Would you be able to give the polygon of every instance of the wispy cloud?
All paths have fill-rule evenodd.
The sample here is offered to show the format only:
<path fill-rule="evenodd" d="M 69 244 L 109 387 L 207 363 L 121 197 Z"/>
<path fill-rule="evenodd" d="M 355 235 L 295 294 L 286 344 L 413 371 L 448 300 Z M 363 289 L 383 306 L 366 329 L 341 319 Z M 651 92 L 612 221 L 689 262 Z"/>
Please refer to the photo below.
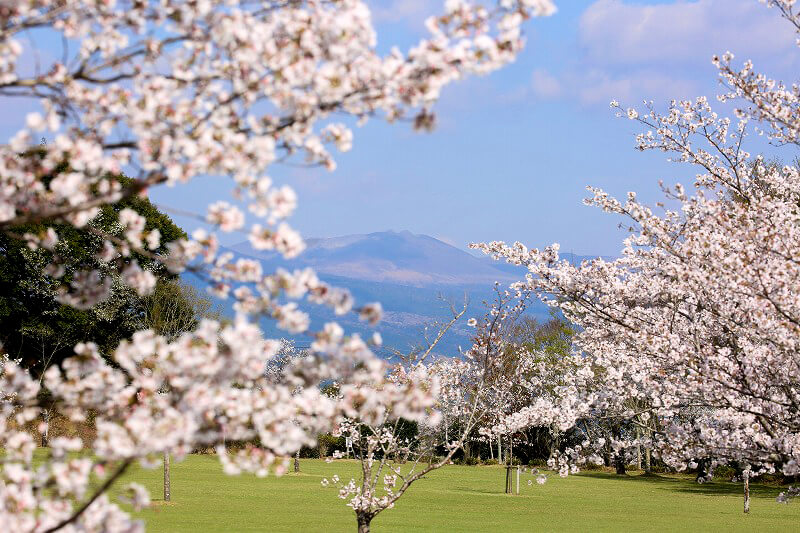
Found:
<path fill-rule="evenodd" d="M 538 69 L 533 72 L 531 80 L 531 88 L 535 96 L 544 99 L 552 99 L 558 97 L 562 94 L 562 89 L 560 81 L 553 75 L 544 69 Z"/>
<path fill-rule="evenodd" d="M 580 15 L 575 61 L 559 66 L 558 71 L 536 70 L 532 74 L 528 95 L 541 100 L 560 98 L 575 100 L 586 106 L 604 105 L 613 99 L 633 104 L 642 100 L 664 101 L 673 98 L 690 98 L 701 95 L 714 96 L 717 87 L 715 71 L 710 61 L 712 55 L 731 51 L 741 59 L 751 58 L 756 61 L 757 67 L 778 77 L 788 77 L 796 71 L 798 64 L 791 52 L 795 46 L 795 35 L 788 23 L 780 18 L 778 13 L 753 0 L 702 0 L 652 4 L 634 3 L 630 0 L 596 0 Z"/>
<path fill-rule="evenodd" d="M 671 99 L 690 99 L 703 93 L 703 87 L 693 79 L 672 76 L 667 72 L 650 69 L 639 69 L 619 74 L 599 69 L 594 69 L 584 73 L 570 85 L 574 88 L 576 98 L 583 104 L 589 106 L 597 104 L 606 105 L 614 99 L 633 104 L 642 100 L 667 101 Z"/>
<path fill-rule="evenodd" d="M 668 64 L 683 66 L 709 63 L 711 55 L 729 51 L 757 56 L 784 52 L 794 47 L 794 36 L 787 23 L 781 20 L 776 10 L 767 8 L 755 0 L 714 0 L 680 1 L 668 4 L 646 5 L 635 4 L 621 0 L 597 0 L 584 11 L 579 22 L 579 39 L 589 61 L 597 65 L 614 65 L 618 66 Z"/>

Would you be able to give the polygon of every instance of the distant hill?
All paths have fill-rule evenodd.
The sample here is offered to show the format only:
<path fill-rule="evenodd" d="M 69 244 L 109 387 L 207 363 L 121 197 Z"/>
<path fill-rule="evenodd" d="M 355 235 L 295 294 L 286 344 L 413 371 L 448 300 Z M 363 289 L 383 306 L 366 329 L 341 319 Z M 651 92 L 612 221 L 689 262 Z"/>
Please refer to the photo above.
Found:
<path fill-rule="evenodd" d="M 437 322 L 447 322 L 451 316 L 450 305 L 460 308 L 467 299 L 469 307 L 465 316 L 438 345 L 437 352 L 446 355 L 457 355 L 460 347 L 467 349 L 472 329 L 466 326 L 466 318 L 483 316 L 487 309 L 482 303 L 494 301 L 494 282 L 505 286 L 524 277 L 527 269 L 477 256 L 429 236 L 413 234 L 407 231 L 387 231 L 368 234 L 306 240 L 307 249 L 297 258 L 287 262 L 277 254 L 255 251 L 247 241 L 227 248 L 236 254 L 258 259 L 269 272 L 279 266 L 289 269 L 312 267 L 325 282 L 350 290 L 359 304 L 374 301 L 380 301 L 386 314 L 378 329 L 383 337 L 386 356 L 394 349 L 404 352 L 423 343 L 426 334 L 433 335 L 438 331 Z M 372 332 L 352 314 L 338 318 L 325 308 L 304 304 L 302 308 L 312 316 L 312 328 L 318 328 L 327 321 L 336 320 L 348 331 L 368 335 Z M 549 309 L 535 301 L 528 312 L 544 320 L 548 317 Z M 267 335 L 286 336 L 273 322 L 265 320 L 262 325 Z M 565 257 L 578 263 L 584 257 Z M 295 340 L 301 345 L 309 341 L 301 337 Z"/>
<path fill-rule="evenodd" d="M 480 258 L 427 235 L 417 235 L 407 231 L 388 231 L 321 239 L 307 239 L 307 249 L 296 259 L 289 263 L 292 267 L 306 266 L 314 268 L 319 274 L 366 281 L 397 284 L 417 287 L 491 284 L 497 281 L 510 283 L 520 278 L 503 265 Z M 260 259 L 267 264 L 287 264 L 284 260 L 273 253 L 264 253 L 253 250 L 248 241 L 231 247 L 233 251 Z M 512 266 L 518 273 L 523 270 Z"/>

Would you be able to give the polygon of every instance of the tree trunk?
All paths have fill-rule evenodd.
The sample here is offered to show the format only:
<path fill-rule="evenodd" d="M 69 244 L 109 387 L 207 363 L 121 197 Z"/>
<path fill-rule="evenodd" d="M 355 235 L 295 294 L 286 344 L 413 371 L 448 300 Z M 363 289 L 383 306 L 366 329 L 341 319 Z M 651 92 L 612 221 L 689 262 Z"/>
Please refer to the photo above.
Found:
<path fill-rule="evenodd" d="M 164 501 L 170 501 L 170 456 L 168 451 L 165 451 L 163 457 L 163 489 Z"/>
<path fill-rule="evenodd" d="M 698 470 L 696 478 L 696 481 L 700 483 L 704 483 L 708 475 L 706 464 L 707 463 L 706 459 L 702 459 L 698 461 Z"/>
<path fill-rule="evenodd" d="M 641 430 L 638 426 L 636 429 L 637 447 L 636 451 L 637 463 L 637 470 L 642 470 L 642 449 L 641 445 L 638 441 L 640 440 L 641 436 Z"/>
<path fill-rule="evenodd" d="M 503 463 L 502 448 L 502 439 L 500 435 L 498 435 L 497 446 L 497 454 L 498 462 L 502 464 Z"/>
<path fill-rule="evenodd" d="M 371 517 L 367 515 L 357 514 L 358 533 L 370 533 L 370 527 Z"/>
<path fill-rule="evenodd" d="M 324 458 L 328 456 L 328 449 L 327 442 L 323 435 L 319 435 L 317 439 L 320 458 Z"/>
<path fill-rule="evenodd" d="M 42 412 L 42 416 L 45 426 L 41 436 L 41 447 L 48 447 L 49 443 L 49 426 L 50 414 L 51 414 L 49 409 L 44 409 Z"/>
<path fill-rule="evenodd" d="M 463 452 L 465 460 L 470 458 L 471 456 L 471 448 L 469 443 L 465 440 L 462 445 Z"/>
<path fill-rule="evenodd" d="M 553 427 L 551 430 L 553 435 L 551 441 L 549 458 L 553 458 L 557 453 L 560 446 L 560 432 L 557 428 Z"/>
<path fill-rule="evenodd" d="M 615 470 L 617 475 L 626 475 L 626 467 L 624 453 L 621 452 L 616 454 L 614 461 Z"/>
<path fill-rule="evenodd" d="M 645 458 L 644 467 L 645 473 L 648 474 L 652 473 L 651 466 L 651 449 L 648 445 L 645 448 L 645 455 L 644 460 Z"/>
<path fill-rule="evenodd" d="M 749 468 L 744 470 L 743 474 L 744 490 L 744 513 L 749 513 L 750 507 L 750 491 L 749 482 L 750 472 Z"/>
<path fill-rule="evenodd" d="M 489 438 L 489 443 L 490 459 L 494 459 L 494 449 L 490 439 Z"/>
<path fill-rule="evenodd" d="M 298 450 L 295 455 L 294 460 L 294 472 L 299 474 L 300 470 L 300 461 L 299 463 L 300 455 L 300 450 Z"/>

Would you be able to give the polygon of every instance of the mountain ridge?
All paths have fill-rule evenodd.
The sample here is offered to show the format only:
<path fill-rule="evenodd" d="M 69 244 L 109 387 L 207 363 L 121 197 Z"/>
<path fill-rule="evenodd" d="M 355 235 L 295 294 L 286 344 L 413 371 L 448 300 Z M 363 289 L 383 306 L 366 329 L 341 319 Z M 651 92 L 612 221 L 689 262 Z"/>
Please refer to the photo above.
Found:
<path fill-rule="evenodd" d="M 414 234 L 406 230 L 401 232 L 387 231 L 328 238 L 310 238 L 306 240 L 307 248 L 295 259 L 286 262 L 275 253 L 265 253 L 254 250 L 247 241 L 228 247 L 232 251 L 261 260 L 265 265 L 280 264 L 294 268 L 301 267 L 312 267 L 320 274 L 376 282 L 391 282 L 418 287 L 449 285 L 471 285 L 492 284 L 496 281 L 509 283 L 523 276 L 514 274 L 492 262 L 488 262 L 454 246 L 424 234 Z"/>
<path fill-rule="evenodd" d="M 310 314 L 312 330 L 318 330 L 328 321 L 337 321 L 349 332 L 368 336 L 377 329 L 382 335 L 386 349 L 381 351 L 387 357 L 395 350 L 406 352 L 424 343 L 425 337 L 452 318 L 451 307 L 459 309 L 466 304 L 466 315 L 441 340 L 435 351 L 440 355 L 458 356 L 461 348 L 468 347 L 474 330 L 466 325 L 467 318 L 483 316 L 488 310 L 484 303 L 494 302 L 496 281 L 502 286 L 524 279 L 526 268 L 478 256 L 427 235 L 414 234 L 406 230 L 347 235 L 339 237 L 306 239 L 307 247 L 296 259 L 286 260 L 276 253 L 254 250 L 247 241 L 224 248 L 238 255 L 258 260 L 267 272 L 279 267 L 290 269 L 312 267 L 321 279 L 331 285 L 349 290 L 358 304 L 377 301 L 384 307 L 384 320 L 374 329 L 359 321 L 353 313 L 338 317 L 329 309 L 316 305 L 303 305 L 303 309 Z M 539 301 L 531 301 L 527 313 L 541 320 L 548 320 L 550 309 Z M 273 320 L 262 319 L 261 324 L 266 335 L 294 338 L 278 328 Z M 591 258 L 564 254 L 567 259 L 574 262 Z M 230 300 L 219 301 L 231 314 Z M 296 341 L 301 344 L 309 342 L 307 338 L 297 337 Z"/>

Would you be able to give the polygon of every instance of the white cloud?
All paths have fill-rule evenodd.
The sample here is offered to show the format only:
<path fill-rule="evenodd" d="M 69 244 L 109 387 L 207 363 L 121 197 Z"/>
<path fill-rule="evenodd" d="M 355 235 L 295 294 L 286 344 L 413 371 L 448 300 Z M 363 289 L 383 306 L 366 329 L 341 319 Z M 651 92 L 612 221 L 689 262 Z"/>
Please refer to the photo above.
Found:
<path fill-rule="evenodd" d="M 557 78 L 544 69 L 538 69 L 533 72 L 531 80 L 531 87 L 535 96 L 544 99 L 551 99 L 559 97 L 562 92 L 561 84 Z"/>
<path fill-rule="evenodd" d="M 644 100 L 652 100 L 656 102 L 664 102 L 673 99 L 690 99 L 703 94 L 703 90 L 698 83 L 690 79 L 671 76 L 668 72 L 664 72 L 648 69 L 627 72 L 618 76 L 603 70 L 592 70 L 584 73 L 573 83 L 578 100 L 584 105 L 591 106 L 598 104 L 606 107 L 611 100 L 616 100 L 629 104 L 636 104 Z"/>
<path fill-rule="evenodd" d="M 587 107 L 606 107 L 612 99 L 631 105 L 635 105 L 643 100 L 663 102 L 673 99 L 691 99 L 704 93 L 701 85 L 693 80 L 670 76 L 670 74 L 651 69 L 640 69 L 618 74 L 601 69 L 572 69 L 563 71 L 556 75 L 543 69 L 534 71 L 530 87 L 525 91 L 514 95 L 514 102 L 532 96 L 540 100 L 564 99 L 578 102 Z M 711 92 L 705 95 L 712 98 Z"/>
<path fill-rule="evenodd" d="M 753 0 L 714 0 L 680 1 L 669 4 L 641 5 L 628 3 L 624 0 L 597 0 L 585 10 L 580 19 L 579 38 L 590 61 L 596 64 L 613 65 L 650 65 L 654 62 L 676 64 L 697 64 L 708 65 L 711 56 L 729 50 L 739 55 L 751 56 L 766 56 L 790 50 L 794 45 L 795 38 L 788 23 L 782 20 L 776 9 L 768 9 L 762 4 Z"/>
<path fill-rule="evenodd" d="M 775 9 L 769 9 L 755 0 L 678 0 L 672 3 L 645 4 L 624 0 L 596 0 L 580 15 L 578 37 L 580 47 L 574 61 L 560 65 L 558 74 L 539 69 L 533 72 L 527 94 L 542 99 L 558 98 L 576 100 L 586 106 L 607 105 L 612 98 L 632 106 L 646 99 L 661 102 L 704 95 L 711 98 L 719 92 L 716 70 L 709 61 L 712 55 L 732 51 L 739 60 L 753 59 L 757 69 L 780 79 L 793 80 L 800 65 L 794 53 L 796 33 Z"/>

